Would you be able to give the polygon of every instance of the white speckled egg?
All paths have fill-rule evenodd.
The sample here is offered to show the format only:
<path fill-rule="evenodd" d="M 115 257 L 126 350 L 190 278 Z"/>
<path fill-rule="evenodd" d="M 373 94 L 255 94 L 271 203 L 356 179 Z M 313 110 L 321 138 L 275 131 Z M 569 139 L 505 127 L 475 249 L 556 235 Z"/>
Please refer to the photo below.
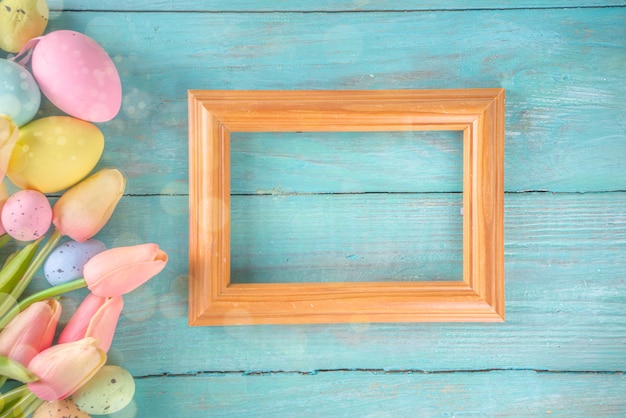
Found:
<path fill-rule="evenodd" d="M 57 418 L 61 417 L 82 418 L 90 418 L 90 415 L 80 410 L 76 404 L 71 399 L 61 399 L 63 400 L 52 401 L 43 403 L 33 414 L 32 418 Z"/>
<path fill-rule="evenodd" d="M 90 239 L 80 243 L 72 240 L 64 243 L 59 246 L 49 255 L 44 264 L 43 269 L 46 280 L 53 286 L 65 283 L 81 278 L 83 274 L 83 267 L 93 256 L 105 250 L 105 246 L 101 241 L 94 239 Z"/>
<path fill-rule="evenodd" d="M 106 414 L 111 414 L 121 410 L 131 402 L 135 391 L 135 384 L 132 375 L 122 367 L 113 365 L 105 365 L 96 374 L 96 375 L 72 395 L 72 399 L 81 410 L 93 415 Z"/>
<path fill-rule="evenodd" d="M 22 241 L 31 241 L 45 235 L 51 225 L 52 215 L 52 210 L 49 201 L 45 195 L 35 190 L 22 190 L 15 193 L 8 198 L 4 206 L 0 217 L 3 226 L 8 234 L 15 239 Z"/>

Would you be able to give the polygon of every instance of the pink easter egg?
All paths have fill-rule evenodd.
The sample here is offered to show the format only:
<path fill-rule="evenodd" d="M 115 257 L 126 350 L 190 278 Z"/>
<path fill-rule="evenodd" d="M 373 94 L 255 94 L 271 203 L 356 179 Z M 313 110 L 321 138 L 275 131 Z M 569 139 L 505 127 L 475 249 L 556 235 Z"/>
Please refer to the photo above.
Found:
<path fill-rule="evenodd" d="M 50 227 L 52 218 L 52 210 L 49 202 L 45 195 L 35 190 L 22 190 L 15 193 L 9 197 L 3 207 L 0 216 L 0 220 L 8 235 L 20 241 L 31 241 L 45 235 Z"/>
<path fill-rule="evenodd" d="M 41 91 L 54 105 L 64 112 L 74 117 L 92 122 L 105 122 L 114 118 L 120 110 L 122 98 L 122 91 L 120 77 L 114 64 L 104 49 L 92 39 L 78 32 L 67 30 L 58 30 L 41 37 L 32 54 L 32 71 Z"/>

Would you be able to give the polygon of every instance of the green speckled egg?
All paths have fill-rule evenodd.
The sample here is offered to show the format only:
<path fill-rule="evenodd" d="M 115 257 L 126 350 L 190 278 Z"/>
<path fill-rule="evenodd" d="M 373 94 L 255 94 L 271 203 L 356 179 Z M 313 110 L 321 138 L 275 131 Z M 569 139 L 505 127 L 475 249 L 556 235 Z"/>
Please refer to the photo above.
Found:
<path fill-rule="evenodd" d="M 81 410 L 93 415 L 110 414 L 120 411 L 131 402 L 135 391 L 135 385 L 133 377 L 128 371 L 121 367 L 112 365 L 108 365 L 102 367 L 93 378 L 72 395 L 72 399 Z"/>

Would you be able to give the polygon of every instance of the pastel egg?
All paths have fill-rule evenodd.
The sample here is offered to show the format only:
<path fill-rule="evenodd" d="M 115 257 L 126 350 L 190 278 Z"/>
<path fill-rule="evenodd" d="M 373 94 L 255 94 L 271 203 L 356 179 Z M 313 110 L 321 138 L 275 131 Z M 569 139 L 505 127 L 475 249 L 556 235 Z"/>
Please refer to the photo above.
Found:
<path fill-rule="evenodd" d="M 103 122 L 113 119 L 121 109 L 122 91 L 120 77 L 114 64 L 103 48 L 92 39 L 78 32 L 67 30 L 58 30 L 50 33 L 42 37 L 34 48 L 31 62 L 33 74 L 45 96 L 62 111 L 77 118 L 93 122 Z"/>
<path fill-rule="evenodd" d="M 8 198 L 3 207 L 0 217 L 3 227 L 10 236 L 21 241 L 31 241 L 45 235 L 50 227 L 52 218 L 52 210 L 49 202 L 46 196 L 41 193 L 34 190 L 22 190 L 15 193 Z"/>
<path fill-rule="evenodd" d="M 67 398 L 61 400 L 45 402 L 36 410 L 32 416 L 32 418 L 58 418 L 62 417 L 81 418 L 90 418 L 90 415 L 80 410 L 76 404 L 71 399 Z"/>
<path fill-rule="evenodd" d="M 135 392 L 135 383 L 131 374 L 122 367 L 113 365 L 105 365 L 85 384 L 81 387 L 72 395 L 72 399 L 81 410 L 93 415 L 106 414 L 112 414 L 121 410 L 131 402 Z"/>
<path fill-rule="evenodd" d="M 47 25 L 49 14 L 49 9 L 45 0 L 3 0 L 0 9 L 0 48 L 8 52 L 18 52 L 31 39 L 40 36 L 44 32 Z"/>
<path fill-rule="evenodd" d="M 41 97 L 40 91 L 32 75 L 23 67 L 14 62 L 3 59 L 0 59 L 0 114 L 7 114 L 18 126 L 22 126 L 33 119 L 40 107 Z"/>
<path fill-rule="evenodd" d="M 101 241 L 94 239 L 90 239 L 80 243 L 72 240 L 62 244 L 52 251 L 46 260 L 43 267 L 44 275 L 47 281 L 54 286 L 78 279 L 83 276 L 83 267 L 93 256 L 105 250 L 105 246 Z"/>
<path fill-rule="evenodd" d="M 7 173 L 12 182 L 20 188 L 37 190 L 43 193 L 52 193 L 68 188 L 83 179 L 95 166 L 99 160 L 104 148 L 104 136 L 96 126 L 88 122 L 67 116 L 54 116 L 36 120 L 20 128 L 19 137 L 10 158 Z"/>

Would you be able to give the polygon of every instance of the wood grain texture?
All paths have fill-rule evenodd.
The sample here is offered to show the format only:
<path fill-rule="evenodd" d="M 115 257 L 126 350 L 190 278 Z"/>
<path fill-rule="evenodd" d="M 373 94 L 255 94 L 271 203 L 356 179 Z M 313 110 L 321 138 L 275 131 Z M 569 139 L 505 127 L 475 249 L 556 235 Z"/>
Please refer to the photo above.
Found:
<path fill-rule="evenodd" d="M 254 412 L 297 411 L 302 415 L 375 415 L 412 415 L 417 404 L 425 416 L 540 416 L 624 416 L 623 373 L 626 368 L 626 208 L 625 72 L 626 9 L 620 1 L 586 1 L 460 2 L 297 2 L 302 10 L 332 9 L 338 13 L 254 13 L 296 7 L 296 2 L 200 2 L 48 0 L 53 10 L 48 29 L 74 29 L 91 35 L 112 55 L 121 73 L 124 91 L 123 110 L 115 120 L 100 126 L 107 140 L 101 166 L 118 166 L 128 177 L 127 195 L 101 237 L 109 246 L 156 241 L 171 255 L 167 269 L 138 292 L 126 296 L 123 316 L 109 356 L 111 362 L 122 364 L 138 377 L 137 417 L 174 416 L 251 416 Z M 353 89 L 464 88 L 498 85 L 507 89 L 505 177 L 505 255 L 507 322 L 503 324 L 400 324 L 225 327 L 217 329 L 187 328 L 187 232 L 188 212 L 186 91 L 191 88 L 226 89 Z M 294 167 L 313 164 L 304 154 L 325 161 L 335 146 L 342 151 L 341 138 L 315 139 L 316 144 L 293 143 L 295 152 L 281 159 L 281 149 L 268 149 L 264 161 L 254 160 L 259 167 L 276 164 L 276 169 L 260 176 L 258 186 L 241 177 L 241 194 L 275 189 L 277 200 L 283 191 L 323 192 L 345 175 L 345 167 L 367 165 L 377 160 L 367 153 L 374 139 L 365 140 L 353 160 L 330 161 L 323 169 L 295 173 Z M 413 152 L 427 156 L 432 168 L 417 189 L 398 183 L 400 192 L 458 192 L 459 178 L 438 178 L 437 167 L 451 174 L 463 156 L 451 137 L 436 150 L 433 137 Z M 415 250 L 431 254 L 438 246 L 451 245 L 448 226 L 438 235 L 439 222 L 421 231 L 432 240 L 415 242 Z M 366 170 L 356 170 L 345 190 L 372 191 L 392 185 L 384 179 L 375 184 Z M 378 166 L 385 176 L 390 167 L 410 164 L 406 156 L 385 154 Z M 406 9 L 424 8 L 424 12 L 339 12 L 348 9 Z M 446 218 L 453 221 L 454 205 L 451 201 L 431 209 Z M 63 299 L 65 317 L 80 301 L 80 291 Z M 416 371 L 411 374 L 374 375 L 359 370 Z M 278 224 L 272 222 L 250 234 L 261 238 Z M 268 251 L 267 266 L 285 261 Z M 462 370 L 468 373 L 420 374 L 419 370 L 432 372 Z M 202 7 L 234 13 L 195 13 Z M 257 142 L 249 151 L 260 155 L 264 144 Z M 387 136 L 382 141 L 401 141 L 399 137 Z M 296 371 L 259 376 L 255 373 Z M 55 113 L 46 102 L 44 114 Z M 475 371 L 501 369 L 487 374 Z M 464 10 L 436 11 L 448 7 Z"/>
<path fill-rule="evenodd" d="M 347 0 L 337 1 L 327 0 L 285 1 L 241 0 L 234 1 L 222 0 L 206 0 L 201 2 L 190 0 L 185 0 L 173 2 L 164 0 L 135 0 L 131 2 L 120 0 L 113 0 L 105 3 L 99 2 L 86 2 L 79 0 L 48 0 L 51 9 L 57 11 L 67 10 L 104 11 L 159 11 L 216 12 L 231 11 L 256 13 L 261 12 L 292 11 L 302 12 L 317 11 L 342 12 L 349 11 L 412 11 L 506 9 L 582 7 L 590 7 L 599 6 L 603 7 L 618 6 L 623 6 L 623 2 L 616 0 L 525 0 L 521 1 L 507 0 L 453 0 L 444 2 L 430 1 L 386 0 Z"/>
<path fill-rule="evenodd" d="M 356 322 L 502 321 L 504 317 L 504 249 L 503 236 L 504 218 L 504 129 L 505 91 L 500 88 L 485 89 L 409 90 L 246 91 L 189 90 L 189 155 L 190 212 L 189 237 L 189 324 L 196 326 Z M 303 283 L 299 277 L 292 277 L 289 282 L 231 283 L 231 176 L 230 145 L 232 132 L 338 132 L 368 131 L 381 132 L 408 130 L 463 131 L 463 275 L 452 281 L 408 281 L 390 276 L 387 281 L 334 282 L 321 278 Z"/>
<path fill-rule="evenodd" d="M 566 375 L 522 371 L 434 374 L 388 373 L 345 371 L 312 375 L 282 374 L 255 375 L 249 376 L 236 374 L 226 375 L 213 374 L 187 377 L 152 378 L 138 381 L 139 400 L 136 406 L 139 411 L 154 408 L 166 414 L 184 417 L 216 416 L 233 417 L 257 416 L 354 417 L 357 410 L 359 416 L 376 417 L 416 416 L 425 417 L 458 416 L 496 416 L 517 417 L 540 416 L 592 416 L 615 417 L 626 415 L 626 404 L 622 395 L 626 389 L 626 379 L 623 374 L 605 375 L 574 374 Z M 172 388 L 168 396 L 164 396 L 162 381 L 168 381 Z M 171 402 L 171 398 L 177 398 L 177 403 Z"/>
<path fill-rule="evenodd" d="M 268 133 L 231 133 L 231 193 L 237 195 L 283 195 L 325 193 L 404 193 L 463 192 L 463 144 L 462 131 L 401 131 L 397 132 L 378 132 Z"/>
<path fill-rule="evenodd" d="M 126 161 L 130 194 L 166 193 L 169 188 L 186 193 L 186 90 L 191 88 L 228 89 L 352 89 L 505 87 L 507 91 L 505 186 L 508 191 L 542 190 L 579 192 L 625 190 L 626 181 L 623 98 L 626 94 L 623 69 L 625 57 L 622 39 L 626 39 L 625 9 L 470 11 L 466 12 L 294 14 L 94 13 L 64 12 L 50 22 L 50 29 L 71 28 L 85 32 L 101 43 L 114 58 L 121 73 L 125 93 L 121 117 L 101 126 L 107 142 L 103 165 Z M 405 34 L 438 34 L 434 36 L 409 36 Z"/>
<path fill-rule="evenodd" d="M 507 322 L 503 324 L 367 324 L 187 328 L 187 248 L 179 243 L 187 241 L 187 201 L 174 196 L 135 197 L 124 199 L 101 237 L 107 245 L 128 245 L 146 241 L 158 242 L 171 257 L 165 271 L 138 291 L 128 295 L 111 356 L 118 358 L 136 375 L 183 374 L 199 371 L 301 371 L 359 369 L 479 370 L 492 368 L 585 371 L 623 371 L 626 367 L 624 348 L 626 344 L 626 264 L 623 259 L 626 252 L 626 193 L 578 194 L 507 194 L 505 212 L 505 239 Z M 77 293 L 63 300 L 68 312 L 81 300 Z M 442 242 L 433 234 L 433 242 L 421 242 L 425 251 Z M 270 219 L 268 228 L 281 223 L 279 218 Z M 309 249 L 301 247 L 303 259 Z"/>
<path fill-rule="evenodd" d="M 375 281 L 398 280 L 414 281 L 435 280 L 450 281 L 462 279 L 463 273 L 461 194 L 376 194 L 314 195 L 289 195 L 233 196 L 231 200 L 231 281 L 236 282 L 288 282 L 297 277 L 299 281 Z M 302 247 L 308 247 L 312 241 L 316 245 L 303 253 Z"/>

